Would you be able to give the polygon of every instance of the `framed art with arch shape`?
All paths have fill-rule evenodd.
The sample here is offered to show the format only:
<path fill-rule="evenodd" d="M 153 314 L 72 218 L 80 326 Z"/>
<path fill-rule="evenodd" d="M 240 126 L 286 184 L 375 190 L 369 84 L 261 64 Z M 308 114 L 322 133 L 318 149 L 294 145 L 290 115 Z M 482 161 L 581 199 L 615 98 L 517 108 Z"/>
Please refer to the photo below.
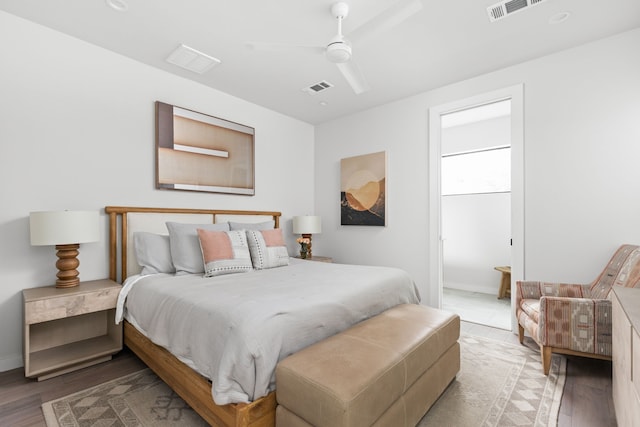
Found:
<path fill-rule="evenodd" d="M 374 153 L 341 159 L 340 165 L 341 175 L 341 225 L 386 226 L 386 151 Z"/>

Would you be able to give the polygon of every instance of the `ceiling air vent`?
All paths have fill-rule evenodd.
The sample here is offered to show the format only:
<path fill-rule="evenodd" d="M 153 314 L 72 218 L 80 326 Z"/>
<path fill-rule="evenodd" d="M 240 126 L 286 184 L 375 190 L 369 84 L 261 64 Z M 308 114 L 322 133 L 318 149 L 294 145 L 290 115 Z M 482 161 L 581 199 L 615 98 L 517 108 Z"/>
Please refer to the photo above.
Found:
<path fill-rule="evenodd" d="M 330 88 L 334 86 L 330 83 L 326 81 L 322 81 L 307 87 L 303 88 L 302 90 L 312 95 L 314 95 L 320 92 Z"/>
<path fill-rule="evenodd" d="M 186 69 L 193 72 L 201 74 L 222 62 L 218 59 L 190 47 L 183 44 L 181 44 L 178 48 L 174 50 L 166 60 L 168 62 Z"/>
<path fill-rule="evenodd" d="M 505 18 L 510 15 L 514 13 L 535 5 L 545 2 L 547 0 L 506 0 L 488 7 L 487 10 L 489 17 L 490 21 L 493 22 Z"/>

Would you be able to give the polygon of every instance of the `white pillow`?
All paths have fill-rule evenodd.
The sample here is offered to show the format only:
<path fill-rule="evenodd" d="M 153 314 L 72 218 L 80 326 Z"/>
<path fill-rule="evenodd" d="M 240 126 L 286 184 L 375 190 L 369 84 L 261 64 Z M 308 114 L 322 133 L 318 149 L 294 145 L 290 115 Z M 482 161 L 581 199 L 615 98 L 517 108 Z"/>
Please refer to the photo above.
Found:
<path fill-rule="evenodd" d="M 171 222 L 167 222 L 166 225 L 169 233 L 172 262 L 177 274 L 196 274 L 204 272 L 204 267 L 197 229 L 220 231 L 229 231 L 229 227 L 228 223 L 212 224 L 195 224 Z"/>
<path fill-rule="evenodd" d="M 172 274 L 176 272 L 172 262 L 169 236 L 145 232 L 133 232 L 134 246 L 137 262 L 142 268 L 141 275 L 164 273 Z"/>
<path fill-rule="evenodd" d="M 255 269 L 265 269 L 289 265 L 289 256 L 282 234 L 282 230 L 278 228 L 270 230 L 246 230 L 247 239 L 251 256 L 252 264 Z"/>

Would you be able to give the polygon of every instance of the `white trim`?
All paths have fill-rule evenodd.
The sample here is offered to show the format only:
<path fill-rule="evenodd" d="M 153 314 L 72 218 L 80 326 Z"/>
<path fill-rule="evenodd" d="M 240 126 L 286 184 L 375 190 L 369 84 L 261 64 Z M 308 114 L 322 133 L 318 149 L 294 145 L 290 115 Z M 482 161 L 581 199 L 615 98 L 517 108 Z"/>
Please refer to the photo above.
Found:
<path fill-rule="evenodd" d="M 173 115 L 199 121 L 213 125 L 230 129 L 251 135 L 254 135 L 255 131 L 251 127 L 232 122 L 222 119 L 204 114 L 174 106 L 173 107 Z"/>
<path fill-rule="evenodd" d="M 224 187 L 203 185 L 191 184 L 170 184 L 172 189 L 180 190 L 203 191 L 208 192 L 229 193 L 233 194 L 254 195 L 255 193 L 253 189 L 246 188 L 230 187 Z"/>
<path fill-rule="evenodd" d="M 522 83 L 513 86 L 482 94 L 434 107 L 429 109 L 429 225 L 430 232 L 429 243 L 429 275 L 431 284 L 435 284 L 436 295 L 430 295 L 430 305 L 442 308 L 442 284 L 443 280 L 441 216 L 441 193 L 440 170 L 441 146 L 441 115 L 504 99 L 511 99 L 511 215 L 512 232 L 511 269 L 512 291 L 515 282 L 524 278 L 524 165 L 524 87 Z M 512 330 L 517 332 L 517 321 L 512 313 Z M 515 290 L 512 294 L 512 307 L 515 307 Z"/>
<path fill-rule="evenodd" d="M 485 286 L 477 286 L 476 284 L 460 283 L 452 283 L 451 281 L 447 281 L 447 289 L 454 290 L 459 290 L 477 293 L 480 293 L 489 295 L 496 296 L 496 287 L 487 285 Z"/>
<path fill-rule="evenodd" d="M 437 288 L 435 298 L 431 295 L 430 305 L 440 308 L 442 307 L 443 277 L 441 210 L 441 137 L 442 130 L 441 125 L 441 115 L 447 110 L 442 106 L 429 108 L 429 227 L 429 262 L 430 290 L 433 290 L 433 284 L 436 284 Z"/>

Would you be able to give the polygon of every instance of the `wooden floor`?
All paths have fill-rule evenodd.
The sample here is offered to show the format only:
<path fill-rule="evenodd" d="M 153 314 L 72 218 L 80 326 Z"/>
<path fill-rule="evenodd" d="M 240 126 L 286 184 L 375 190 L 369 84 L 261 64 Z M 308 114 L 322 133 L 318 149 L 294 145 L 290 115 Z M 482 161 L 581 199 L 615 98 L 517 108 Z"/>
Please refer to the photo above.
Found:
<path fill-rule="evenodd" d="M 42 403 L 85 389 L 128 374 L 143 369 L 145 366 L 130 350 L 126 349 L 119 353 L 110 361 L 70 373 L 39 382 L 35 380 L 26 379 L 22 368 L 0 373 L 0 426 L 23 427 L 29 426 L 45 427 L 45 423 L 41 408 Z"/>
<path fill-rule="evenodd" d="M 0 426 L 23 427 L 45 427 L 41 407 L 43 403 L 142 369 L 145 365 L 133 354 L 126 349 L 108 362 L 40 382 L 24 378 L 22 368 L 0 373 Z M 616 423 L 612 401 L 611 362 L 575 357 L 568 357 L 567 378 L 558 421 L 558 427 L 615 427 Z M 517 336 L 508 331 L 462 322 L 462 332 L 518 344 Z"/>

